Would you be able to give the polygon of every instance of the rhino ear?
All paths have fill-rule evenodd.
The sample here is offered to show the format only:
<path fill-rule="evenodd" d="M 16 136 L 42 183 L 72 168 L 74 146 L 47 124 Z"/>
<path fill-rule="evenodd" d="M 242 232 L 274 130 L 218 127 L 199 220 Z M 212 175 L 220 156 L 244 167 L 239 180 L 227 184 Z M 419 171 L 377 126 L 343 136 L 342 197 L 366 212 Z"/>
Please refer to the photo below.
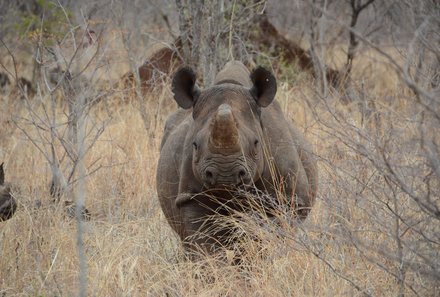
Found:
<path fill-rule="evenodd" d="M 175 74 L 173 78 L 172 85 L 172 91 L 174 95 L 174 98 L 180 107 L 187 109 L 191 108 L 194 104 L 200 92 L 199 92 L 198 88 L 195 83 L 196 81 L 196 76 L 194 72 L 190 66 L 186 66 L 179 69 Z"/>
<path fill-rule="evenodd" d="M 262 107 L 266 107 L 274 100 L 277 89 L 276 79 L 271 72 L 260 66 L 253 70 L 250 76 L 251 80 L 253 84 L 251 91 L 252 95 L 254 96 L 256 100 L 258 105 Z"/>

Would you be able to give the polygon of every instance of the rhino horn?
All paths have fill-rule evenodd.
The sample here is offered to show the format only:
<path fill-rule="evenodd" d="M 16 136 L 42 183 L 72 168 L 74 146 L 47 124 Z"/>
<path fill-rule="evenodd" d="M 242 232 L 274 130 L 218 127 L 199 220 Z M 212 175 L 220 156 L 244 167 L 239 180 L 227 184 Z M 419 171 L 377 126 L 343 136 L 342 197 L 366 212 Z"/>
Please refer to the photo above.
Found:
<path fill-rule="evenodd" d="M 218 109 L 213 121 L 210 140 L 211 144 L 216 148 L 232 148 L 237 146 L 239 137 L 238 131 L 235 120 L 232 113 L 231 107 L 227 104 L 222 104 Z"/>

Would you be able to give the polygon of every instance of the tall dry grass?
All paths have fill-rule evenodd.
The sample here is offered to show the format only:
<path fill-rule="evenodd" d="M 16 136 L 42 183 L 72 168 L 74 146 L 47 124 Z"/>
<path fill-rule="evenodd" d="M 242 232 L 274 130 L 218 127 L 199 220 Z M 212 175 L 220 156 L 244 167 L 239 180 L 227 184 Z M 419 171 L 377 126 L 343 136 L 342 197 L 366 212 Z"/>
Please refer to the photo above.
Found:
<path fill-rule="evenodd" d="M 365 160 L 353 143 L 369 144 L 367 140 L 358 139 L 362 133 L 379 139 L 386 134 L 390 125 L 399 123 L 395 113 L 409 114 L 411 110 L 404 103 L 409 93 L 393 80 L 393 88 L 383 82 L 390 79 L 390 73 L 374 76 L 367 82 L 381 81 L 380 89 L 364 90 L 376 107 L 375 114 L 379 114 L 380 126 L 373 116 L 364 121 L 357 102 L 342 106 L 337 94 L 324 101 L 318 98 L 308 76 L 296 82 L 281 81 L 277 97 L 286 113 L 304 132 L 315 148 L 319 163 L 320 176 L 318 201 L 306 222 L 298 227 L 288 224 L 260 226 L 251 220 L 243 222 L 242 229 L 259 237 L 258 242 L 251 240 L 245 241 L 244 265 L 240 267 L 209 257 L 196 263 L 186 260 L 178 239 L 167 223 L 159 207 L 155 186 L 155 175 L 163 124 L 167 114 L 174 108 L 169 90 L 152 96 L 146 100 L 150 111 L 161 110 L 158 118 L 151 112 L 154 131 L 147 131 L 136 106 L 129 103 L 111 103 L 112 117 L 104 132 L 86 156 L 86 164 L 90 174 L 86 181 L 86 205 L 93 217 L 85 225 L 84 237 L 88 271 L 88 295 L 96 296 L 395 296 L 401 292 L 401 286 L 394 274 L 399 268 L 379 249 L 394 248 L 382 226 L 390 224 L 385 218 L 383 201 L 388 200 L 384 191 L 374 191 L 374 187 L 382 187 L 383 183 L 374 167 Z M 66 216 L 62 205 L 54 204 L 49 194 L 50 173 L 45 159 L 10 119 L 25 119 L 28 111 L 16 98 L 2 97 L 0 101 L 6 110 L 1 113 L 1 161 L 5 161 L 7 180 L 15 185 L 14 194 L 20 207 L 13 219 L 0 223 L 0 296 L 70 296 L 78 294 L 79 262 L 76 244 L 76 223 Z M 416 273 L 412 272 L 407 275 L 412 287 L 404 286 L 406 295 L 438 296 L 439 292 Z M 90 119 L 102 119 L 108 116 L 99 104 L 90 112 Z M 373 60 L 362 60 L 366 64 L 376 67 Z M 358 246 L 367 242 L 372 249 L 365 249 Z M 63 120 L 63 109 L 59 107 L 57 113 Z M 36 130 L 29 128 L 28 133 L 35 136 Z M 411 208 L 410 202 L 401 206 Z M 159 109 L 156 102 L 163 102 Z"/>

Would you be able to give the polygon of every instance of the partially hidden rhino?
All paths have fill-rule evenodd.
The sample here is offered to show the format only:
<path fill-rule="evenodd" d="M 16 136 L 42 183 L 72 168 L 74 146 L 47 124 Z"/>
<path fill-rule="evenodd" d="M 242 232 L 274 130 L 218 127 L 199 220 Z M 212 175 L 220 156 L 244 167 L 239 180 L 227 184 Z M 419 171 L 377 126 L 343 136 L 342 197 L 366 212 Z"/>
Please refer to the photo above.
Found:
<path fill-rule="evenodd" d="M 306 218 L 315 200 L 318 180 L 317 166 L 310 145 L 292 123 L 285 118 L 279 104 L 274 99 L 277 89 L 276 80 L 272 73 L 262 67 L 258 67 L 251 74 L 241 62 L 231 61 L 217 75 L 213 86 L 203 90 L 199 89 L 196 84 L 196 75 L 190 67 L 183 67 L 174 74 L 172 88 L 175 100 L 181 108 L 171 115 L 166 122 L 157 171 L 157 188 L 160 204 L 166 218 L 173 229 L 180 237 L 187 248 L 200 247 L 212 254 L 218 247 L 226 244 L 230 230 L 222 230 L 222 226 L 215 226 L 216 221 L 208 218 L 215 214 L 226 215 L 230 214 L 227 209 L 233 209 L 239 199 L 252 199 L 252 195 L 242 195 L 243 190 L 279 200 L 280 188 L 284 193 L 284 202 L 291 206 L 291 211 L 301 220 Z"/>
<path fill-rule="evenodd" d="M 11 194 L 11 188 L 10 184 L 6 183 L 5 180 L 5 176 L 4 172 L 3 163 L 1 163 L 0 166 L 0 222 L 5 221 L 11 218 L 14 214 L 17 208 L 17 204 L 14 198 Z"/>

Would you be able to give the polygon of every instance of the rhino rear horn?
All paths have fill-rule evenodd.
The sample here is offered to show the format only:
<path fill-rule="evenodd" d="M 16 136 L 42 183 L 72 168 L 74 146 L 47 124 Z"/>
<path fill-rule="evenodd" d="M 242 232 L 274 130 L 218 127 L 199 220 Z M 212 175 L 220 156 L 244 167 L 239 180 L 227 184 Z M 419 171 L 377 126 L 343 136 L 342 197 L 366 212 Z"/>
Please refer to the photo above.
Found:
<path fill-rule="evenodd" d="M 196 83 L 196 76 L 192 68 L 188 66 L 186 66 L 179 69 L 175 74 L 173 78 L 172 85 L 172 93 L 173 91 L 175 101 L 177 102 L 179 106 L 185 109 L 188 109 L 194 106 L 195 103 L 199 94 L 199 90 L 195 83 Z"/>
<path fill-rule="evenodd" d="M 238 140 L 239 136 L 237 127 L 232 112 L 231 107 L 227 104 L 222 104 L 218 109 L 213 122 L 211 133 L 211 138 L 210 140 L 212 145 L 217 148 L 230 148 L 234 147 L 238 144 Z"/>
<path fill-rule="evenodd" d="M 256 101 L 259 106 L 264 107 L 268 106 L 274 99 L 277 91 L 277 85 L 276 80 L 272 73 L 264 68 L 260 66 L 253 70 L 250 76 L 253 85 L 251 89 L 251 92 L 255 98 Z"/>

